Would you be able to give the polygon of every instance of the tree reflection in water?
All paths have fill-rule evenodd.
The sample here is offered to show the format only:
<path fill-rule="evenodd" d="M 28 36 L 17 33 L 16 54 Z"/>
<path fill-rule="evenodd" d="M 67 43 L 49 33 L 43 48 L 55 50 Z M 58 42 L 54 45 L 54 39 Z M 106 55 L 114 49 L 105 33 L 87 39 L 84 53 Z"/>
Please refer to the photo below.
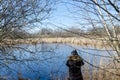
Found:
<path fill-rule="evenodd" d="M 75 47 L 78 51 L 79 55 L 87 61 L 95 66 L 100 66 L 103 61 L 101 63 L 101 60 L 105 59 L 104 64 L 111 62 L 109 61 L 109 57 L 107 58 L 105 57 L 104 59 L 104 56 L 108 56 L 108 51 L 104 50 L 98 50 L 86 48 L 86 49 L 81 46 L 75 46 L 73 47 L 69 45 L 61 44 L 54 44 L 46 43 L 43 43 L 39 44 L 34 44 L 36 45 L 28 44 L 21 44 L 19 45 L 9 46 L 5 48 L 4 53 L 1 50 L 0 55 L 0 79 L 3 78 L 5 78 L 5 80 L 18 80 L 18 77 L 21 77 L 26 79 L 28 78 L 31 80 L 58 80 L 58 78 L 61 80 L 65 80 L 66 77 L 67 79 L 68 74 L 68 70 L 65 64 L 68 56 L 69 56 L 71 52 Z M 88 78 L 84 75 L 90 76 L 89 75 L 94 74 L 93 70 L 97 68 L 92 67 L 94 66 L 89 66 L 91 65 L 85 63 L 84 68 L 83 66 L 84 72 L 83 73 L 84 78 Z M 103 55 L 103 57 L 102 57 L 98 55 Z M 112 51 L 109 52 L 113 53 Z M 93 78 L 91 77 L 90 77 L 91 79 Z M 87 72 L 85 71 L 88 70 Z M 95 70 L 98 71 L 100 70 Z"/>
<path fill-rule="evenodd" d="M 61 47 L 65 47 L 65 46 L 57 44 L 49 44 L 44 43 L 40 44 L 32 45 L 27 44 L 11 46 L 12 48 L 6 51 L 11 51 L 10 53 L 6 54 L 1 53 L 0 56 L 0 75 L 1 77 L 5 77 L 8 80 L 17 80 L 18 78 L 19 77 L 28 78 L 32 80 L 39 80 L 39 79 L 43 80 L 47 80 L 57 78 L 63 78 L 67 73 L 65 64 L 66 56 L 62 53 L 70 52 L 66 50 L 65 51 L 65 52 L 58 49 Z M 70 50 L 69 48 L 68 50 Z"/>

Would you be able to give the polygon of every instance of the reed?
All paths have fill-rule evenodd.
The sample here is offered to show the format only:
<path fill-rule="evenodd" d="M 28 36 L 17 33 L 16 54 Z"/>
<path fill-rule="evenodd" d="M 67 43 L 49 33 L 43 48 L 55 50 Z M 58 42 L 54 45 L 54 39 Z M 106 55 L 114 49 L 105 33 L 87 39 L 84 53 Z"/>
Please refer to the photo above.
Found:
<path fill-rule="evenodd" d="M 109 63 L 104 60 L 104 58 L 101 58 L 99 63 L 99 67 L 98 65 L 97 68 L 93 66 L 91 66 L 92 68 L 93 69 L 89 68 L 89 66 L 84 67 L 83 70 L 84 70 L 88 73 L 87 74 L 83 72 L 84 80 L 119 80 L 120 78 L 120 63 L 116 62 L 113 62 L 112 59 Z M 96 62 L 95 61 L 97 60 L 94 60 L 93 64 L 94 66 Z"/>
<path fill-rule="evenodd" d="M 89 66 L 85 65 L 87 66 L 81 68 L 84 69 L 82 71 L 84 80 L 120 80 L 120 68 L 120 64 L 116 66 L 118 67 L 116 68 L 111 67 L 113 66 L 108 65 L 107 65 L 101 68 L 103 68 L 103 70 L 99 68 L 94 68 L 94 66 L 91 70 L 89 67 L 91 66 L 87 65 Z M 97 66 L 100 67 L 101 67 L 101 66 Z M 115 75 L 118 74 L 119 74 L 119 75 Z M 114 65 L 113 63 L 112 65 Z M 107 67 L 109 66 L 109 68 Z M 104 63 L 104 65 L 105 65 L 105 64 Z"/>
<path fill-rule="evenodd" d="M 14 44 L 12 45 L 17 44 L 35 44 L 44 42 L 51 43 L 64 43 L 62 44 L 67 43 L 76 45 L 85 46 L 90 46 L 88 45 L 95 47 L 102 47 L 107 46 L 108 48 L 109 45 L 107 41 L 102 41 L 100 38 L 99 40 L 97 39 L 98 40 L 84 38 L 70 37 L 66 38 L 62 38 L 58 37 L 59 38 L 35 38 L 21 39 L 13 39 L 15 40 L 7 39 L 3 40 L 0 44 L 3 44 L 1 45 L 6 44 Z"/>

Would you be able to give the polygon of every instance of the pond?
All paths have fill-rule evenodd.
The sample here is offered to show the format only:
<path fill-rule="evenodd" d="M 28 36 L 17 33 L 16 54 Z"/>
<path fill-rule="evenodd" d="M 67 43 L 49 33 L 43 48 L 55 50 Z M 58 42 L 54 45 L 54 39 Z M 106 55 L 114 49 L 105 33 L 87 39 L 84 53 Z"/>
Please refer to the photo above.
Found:
<path fill-rule="evenodd" d="M 67 57 L 72 53 L 70 52 L 76 48 L 80 56 L 90 63 L 94 64 L 95 66 L 99 66 L 100 64 L 101 57 L 98 55 L 106 56 L 104 57 L 109 56 L 108 51 L 104 50 L 101 50 L 95 49 L 91 47 L 93 49 L 85 48 L 81 47 L 83 46 L 72 46 L 65 44 L 54 44 L 46 43 L 43 43 L 34 45 L 28 44 L 22 44 L 13 46 L 8 49 L 6 53 L 0 53 L 0 77 L 4 77 L 8 80 L 18 80 L 18 76 L 21 76 L 25 78 L 29 78 L 31 80 L 56 80 L 58 77 L 60 80 L 64 80 L 68 75 L 68 68 L 66 67 L 66 63 Z M 87 66 L 87 64 L 86 62 L 84 66 Z M 93 69 L 91 68 L 93 67 L 89 66 L 90 69 Z M 109 59 L 108 57 L 107 61 Z M 91 75 L 91 72 L 90 73 Z"/>

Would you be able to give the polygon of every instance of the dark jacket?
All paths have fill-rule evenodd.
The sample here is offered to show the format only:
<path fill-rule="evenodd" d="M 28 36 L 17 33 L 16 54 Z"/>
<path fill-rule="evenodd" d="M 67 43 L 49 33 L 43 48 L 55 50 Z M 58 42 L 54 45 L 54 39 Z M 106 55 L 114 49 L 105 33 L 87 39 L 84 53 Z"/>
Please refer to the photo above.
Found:
<path fill-rule="evenodd" d="M 66 64 L 69 68 L 69 76 L 70 80 L 83 80 L 82 74 L 81 71 L 81 66 L 85 64 L 84 63 L 80 57 L 79 55 L 71 55 L 73 56 L 69 56 L 67 61 Z"/>

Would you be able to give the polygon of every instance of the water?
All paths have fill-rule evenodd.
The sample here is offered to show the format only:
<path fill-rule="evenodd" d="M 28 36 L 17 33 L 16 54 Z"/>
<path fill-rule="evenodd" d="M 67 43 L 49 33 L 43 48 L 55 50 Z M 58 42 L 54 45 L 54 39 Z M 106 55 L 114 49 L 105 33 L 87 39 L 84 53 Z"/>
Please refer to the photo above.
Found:
<path fill-rule="evenodd" d="M 68 75 L 68 69 L 65 64 L 66 64 L 67 57 L 69 56 L 72 50 L 74 50 L 74 48 L 79 49 L 77 50 L 80 56 L 90 63 L 95 64 L 97 66 L 99 66 L 100 65 L 99 62 L 101 58 L 100 56 L 94 56 L 88 53 L 103 55 L 105 56 L 109 56 L 107 52 L 108 51 L 102 51 L 87 49 L 82 48 L 84 47 L 78 46 L 71 46 L 63 44 L 53 44 L 43 43 L 41 44 L 33 45 L 25 44 L 19 45 L 15 45 L 14 47 L 7 50 L 9 52 L 7 52 L 8 54 L 1 53 L 0 56 L 0 76 L 4 77 L 3 76 L 7 78 L 7 80 L 16 80 L 18 79 L 18 75 L 20 75 L 25 78 L 28 78 L 32 80 L 49 80 L 57 78 L 61 78 L 61 80 Z M 92 69 L 91 65 L 89 68 Z M 87 65 L 85 62 L 85 66 Z"/>

